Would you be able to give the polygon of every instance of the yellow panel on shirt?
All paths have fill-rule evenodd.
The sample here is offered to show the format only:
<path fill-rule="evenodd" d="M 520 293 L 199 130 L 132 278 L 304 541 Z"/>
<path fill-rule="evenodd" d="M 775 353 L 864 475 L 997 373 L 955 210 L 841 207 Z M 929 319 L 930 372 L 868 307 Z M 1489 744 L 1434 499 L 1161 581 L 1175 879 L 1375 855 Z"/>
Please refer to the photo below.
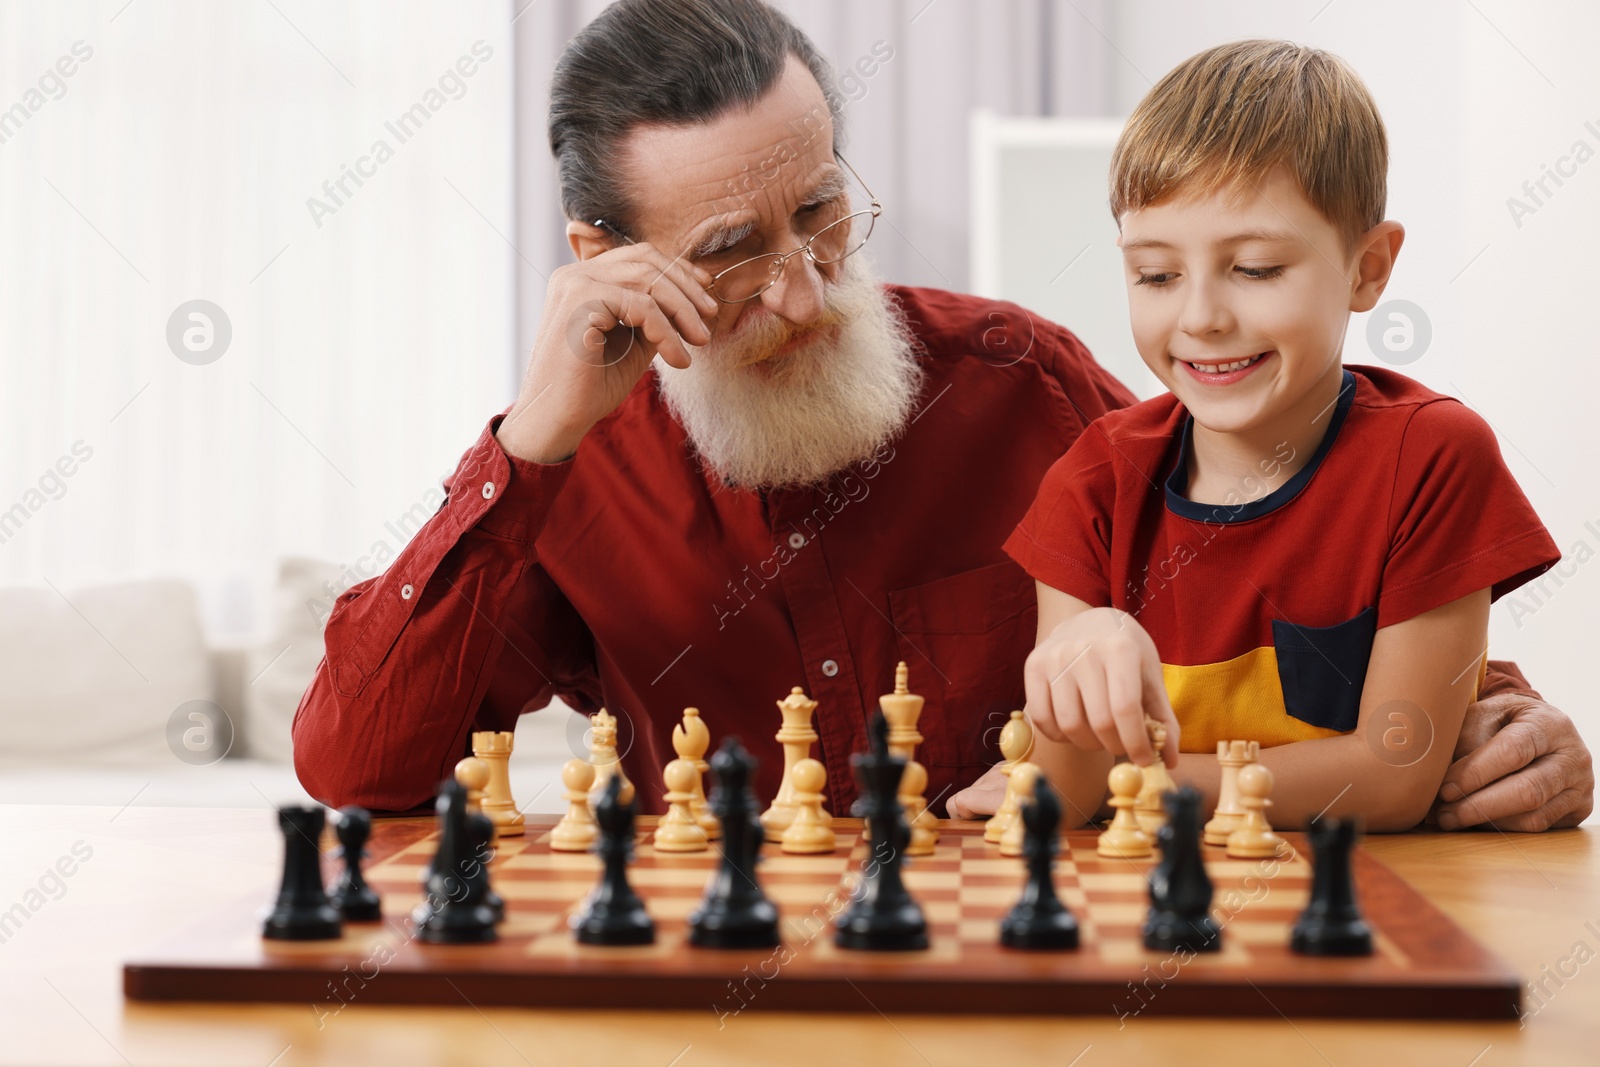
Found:
<path fill-rule="evenodd" d="M 1170 702 L 1181 728 L 1180 750 L 1184 752 L 1215 752 L 1218 742 L 1244 738 L 1257 740 L 1265 748 L 1296 741 L 1342 735 L 1341 731 L 1314 726 L 1285 713 L 1276 652 L 1272 647 L 1261 647 L 1224 662 L 1187 666 L 1162 664 L 1163 678 Z M 1486 675 L 1487 653 L 1480 657 L 1472 700 L 1476 700 Z"/>
<path fill-rule="evenodd" d="M 1162 664 L 1162 673 L 1169 699 L 1181 727 L 1181 752 L 1215 752 L 1218 741 L 1249 738 L 1269 747 L 1296 741 L 1341 735 L 1340 731 L 1314 726 L 1286 714 L 1275 649 L 1263 646 L 1224 662 L 1186 666 Z"/>

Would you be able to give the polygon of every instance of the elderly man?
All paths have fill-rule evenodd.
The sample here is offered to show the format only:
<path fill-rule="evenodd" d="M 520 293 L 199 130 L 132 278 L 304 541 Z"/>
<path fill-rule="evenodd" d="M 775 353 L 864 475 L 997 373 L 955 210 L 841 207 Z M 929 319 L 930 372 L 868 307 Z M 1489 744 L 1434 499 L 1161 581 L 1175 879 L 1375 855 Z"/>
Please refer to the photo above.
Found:
<path fill-rule="evenodd" d="M 1133 399 L 1065 328 L 1032 319 L 1012 304 L 878 283 L 859 254 L 881 207 L 844 157 L 837 97 L 826 62 L 795 26 L 757 0 L 621 0 L 573 38 L 555 72 L 549 126 L 575 262 L 555 272 L 518 401 L 492 421 L 447 483 L 448 500 L 385 573 L 341 595 L 325 628 L 326 655 L 295 719 L 295 760 L 304 786 L 323 801 L 401 811 L 426 802 L 478 729 L 507 730 L 557 696 L 584 713 L 606 706 L 621 721 L 625 765 L 647 807 L 662 810 L 660 775 L 681 710 L 698 706 L 716 735 L 736 733 L 763 759 L 755 788 L 770 797 L 782 773 L 773 703 L 798 683 L 813 697 L 830 804 L 843 811 L 856 792 L 847 757 L 866 746 L 866 718 L 903 659 L 927 703 L 919 724 L 933 810 L 960 816 L 990 811 L 998 798 L 997 729 L 1022 701 L 1022 665 L 1036 638 L 1032 582 L 1000 550 L 1049 466 L 1096 417 Z M 1492 665 L 1486 697 L 1472 708 L 1441 798 L 1440 825 L 1536 829 L 1577 824 L 1592 808 L 1591 760 L 1567 717 L 1544 704 L 1510 665 Z"/>

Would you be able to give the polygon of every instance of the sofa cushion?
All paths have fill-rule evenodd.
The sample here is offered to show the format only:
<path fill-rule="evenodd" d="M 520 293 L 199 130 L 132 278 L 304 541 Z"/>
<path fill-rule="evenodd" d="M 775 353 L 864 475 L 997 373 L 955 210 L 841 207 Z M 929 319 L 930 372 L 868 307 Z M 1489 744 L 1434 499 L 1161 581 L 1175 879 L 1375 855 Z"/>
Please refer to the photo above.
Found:
<path fill-rule="evenodd" d="M 289 558 L 281 561 L 269 631 L 273 636 L 250 651 L 244 675 L 243 700 L 248 753 L 252 758 L 287 763 L 291 761 L 292 747 L 290 731 L 293 716 L 323 654 L 322 630 L 340 586 L 341 568 L 335 564 L 307 558 Z"/>
<path fill-rule="evenodd" d="M 53 761 L 102 765 L 167 764 L 176 758 L 168 743 L 169 722 L 182 704 L 213 699 L 212 678 L 193 591 L 180 581 L 140 581 L 76 589 L 0 588 L 0 736 L 0 765 Z"/>

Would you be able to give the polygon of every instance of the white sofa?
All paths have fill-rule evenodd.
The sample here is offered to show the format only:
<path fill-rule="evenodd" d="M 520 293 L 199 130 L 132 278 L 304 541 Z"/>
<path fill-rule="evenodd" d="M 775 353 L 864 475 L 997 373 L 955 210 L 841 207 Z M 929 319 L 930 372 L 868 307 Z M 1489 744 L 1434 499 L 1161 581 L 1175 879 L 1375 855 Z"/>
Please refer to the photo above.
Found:
<path fill-rule="evenodd" d="M 255 646 L 207 647 L 192 588 L 172 579 L 75 588 L 0 588 L 0 770 L 0 803 L 259 807 L 308 798 L 294 776 L 289 723 L 322 653 L 320 621 L 308 604 L 327 601 L 322 583 L 337 577 L 338 567 L 317 561 L 291 558 L 280 565 L 270 638 Z M 513 791 L 528 811 L 562 811 L 559 767 L 582 746 L 582 719 L 559 704 L 520 720 L 512 766 Z"/>

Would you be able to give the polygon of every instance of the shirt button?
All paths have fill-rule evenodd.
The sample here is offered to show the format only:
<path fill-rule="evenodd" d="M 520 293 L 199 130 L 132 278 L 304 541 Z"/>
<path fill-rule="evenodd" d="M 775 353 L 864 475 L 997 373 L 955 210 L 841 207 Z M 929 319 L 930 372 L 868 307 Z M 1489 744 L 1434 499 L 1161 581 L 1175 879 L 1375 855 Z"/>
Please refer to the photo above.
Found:
<path fill-rule="evenodd" d="M 801 548 L 806 544 L 806 540 L 804 536 L 798 532 L 794 532 L 790 536 L 788 540 L 790 547 L 797 550 Z"/>
<path fill-rule="evenodd" d="M 495 490 L 494 484 L 492 482 L 486 481 L 482 488 L 482 496 L 486 499 L 492 498 Z"/>
<path fill-rule="evenodd" d="M 408 600 L 412 598 L 414 590 L 412 584 L 404 584 L 401 590 L 400 594 L 403 600 Z"/>
<path fill-rule="evenodd" d="M 821 670 L 824 675 L 831 678 L 837 675 L 839 668 L 837 662 L 832 659 L 827 659 L 821 666 Z"/>

